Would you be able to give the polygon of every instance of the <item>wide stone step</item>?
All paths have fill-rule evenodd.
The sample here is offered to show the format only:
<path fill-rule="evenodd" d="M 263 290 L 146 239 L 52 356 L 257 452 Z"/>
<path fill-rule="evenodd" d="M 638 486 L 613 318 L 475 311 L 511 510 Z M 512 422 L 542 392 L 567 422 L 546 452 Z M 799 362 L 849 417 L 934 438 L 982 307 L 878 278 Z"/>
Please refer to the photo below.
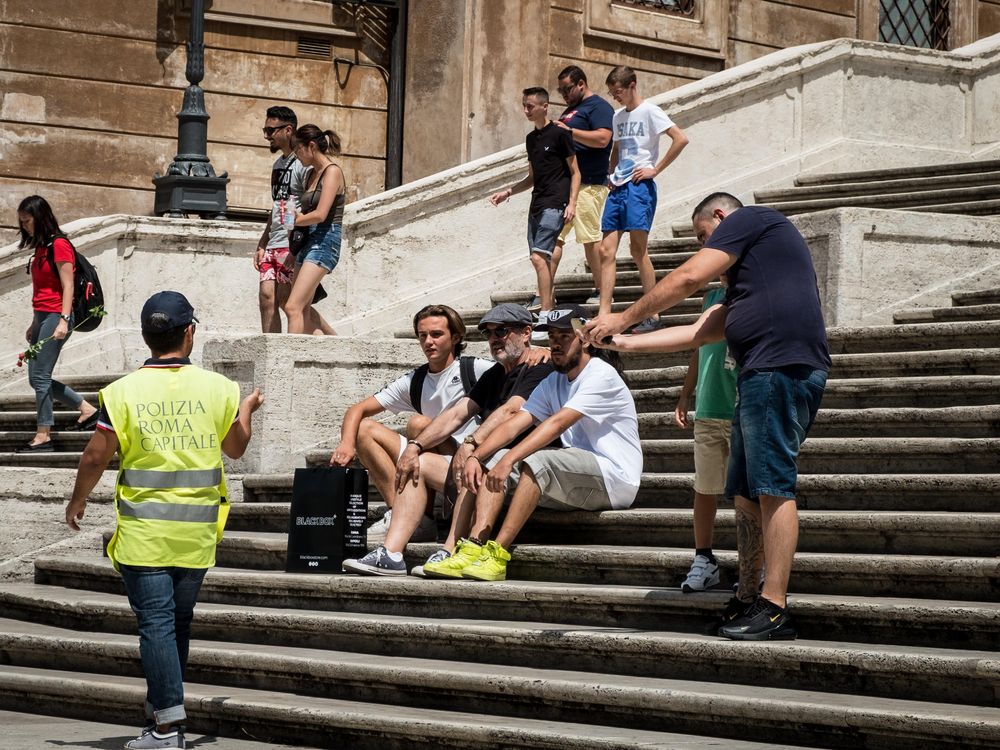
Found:
<path fill-rule="evenodd" d="M 509 717 L 445 710 L 421 709 L 395 705 L 388 711 L 386 705 L 271 691 L 226 687 L 220 696 L 220 686 L 185 682 L 185 706 L 190 729 L 228 736 L 247 736 L 284 744 L 294 741 L 325 748 L 377 749 L 386 748 L 416 748 L 423 749 L 477 747 L 498 749 L 512 747 L 599 750 L 628 747 L 705 748 L 707 740 L 683 735 L 603 726 L 520 718 L 512 727 Z M 143 702 L 146 687 L 143 679 L 18 667 L 0 666 L 0 705 L 11 710 L 28 710 L 91 720 L 119 721 Z M 760 750 L 768 746 L 736 740 L 732 747 Z"/>
<path fill-rule="evenodd" d="M 22 393 L 11 393 L 0 396 L 0 411 L 34 411 L 36 405 L 34 392 L 26 392 Z M 98 394 L 96 389 L 80 391 L 77 392 L 93 405 L 97 405 L 98 401 Z M 61 410 L 61 406 L 56 404 L 57 410 Z M 75 414 L 79 416 L 77 412 L 70 412 Z"/>
<path fill-rule="evenodd" d="M 991 304 L 1000 304 L 1000 288 L 993 288 L 984 290 L 956 292 L 951 295 L 953 304 L 957 306 Z"/>
<path fill-rule="evenodd" d="M 946 596 L 955 599 L 978 601 L 1000 601 L 1000 559 L 959 556 L 921 556 L 819 553 L 800 552 L 796 555 L 789 591 L 814 593 L 883 596 L 897 595 L 927 598 Z M 507 574 L 513 580 L 592 584 L 650 586 L 679 583 L 687 572 L 693 556 L 690 548 L 681 549 L 591 545 L 580 546 L 516 544 Z M 287 536 L 282 533 L 256 532 L 231 532 L 218 545 L 217 559 L 220 566 L 265 570 L 284 570 Z M 406 558 L 409 566 L 421 564 L 439 547 L 436 543 L 407 545 Z M 716 557 L 731 582 L 737 575 L 736 553 L 716 550 Z"/>
<path fill-rule="evenodd" d="M 1000 533 L 1000 515 L 989 513 L 948 513 L 865 511 L 804 511 L 799 512 L 800 530 L 798 549 L 802 551 L 927 555 L 954 554 L 988 556 L 995 554 Z M 665 547 L 683 547 L 693 543 L 693 513 L 686 509 L 635 508 L 597 512 L 536 510 L 519 536 L 521 543 L 596 544 Z M 233 505 L 226 531 L 287 533 L 290 503 L 286 502 L 240 503 Z M 719 509 L 714 527 L 715 546 L 723 548 L 736 548 L 735 515 L 733 510 Z M 369 505 L 369 522 L 377 520 L 385 511 L 385 504 Z"/>
<path fill-rule="evenodd" d="M 942 208 L 950 206 L 976 207 L 980 202 L 1000 199 L 1000 184 L 994 183 L 967 187 L 938 188 L 920 191 L 906 190 L 873 194 L 865 193 L 846 194 L 823 198 L 815 198 L 801 197 L 767 202 L 768 206 L 786 215 L 790 215 L 846 207 L 858 207 L 888 209 L 905 209 L 919 207 L 934 208 L 936 213 Z M 957 212 L 966 213 L 965 208 Z"/>
<path fill-rule="evenodd" d="M 1000 487 L 994 474 L 889 474 L 853 475 L 825 474 L 800 474 L 797 484 L 797 501 L 800 509 L 828 510 L 889 510 L 991 512 L 1000 508 Z M 644 473 L 634 508 L 688 508 L 692 503 L 693 473 Z M 289 502 L 291 498 L 292 474 L 284 475 L 245 475 L 244 500 L 274 503 Z M 369 503 L 381 503 L 374 489 L 370 489 Z"/>
<path fill-rule="evenodd" d="M 819 733 L 839 740 L 866 743 L 865 736 L 878 726 L 865 727 L 872 711 L 914 712 L 915 706 L 897 696 L 888 699 L 802 691 L 785 686 L 762 688 L 752 701 L 745 686 L 707 683 L 687 675 L 684 679 L 617 675 L 559 668 L 513 665 L 498 666 L 459 661 L 356 653 L 288 646 L 268 647 L 228 642 L 193 641 L 186 678 L 194 683 L 250 688 L 265 683 L 271 691 L 306 693 L 314 697 L 471 712 L 489 707 L 490 713 L 529 719 L 587 724 L 594 722 L 649 731 L 700 729 L 702 725 L 714 719 L 713 735 L 770 740 L 776 738 L 781 726 L 775 721 L 788 718 L 791 706 L 797 706 L 795 734 L 784 738 L 805 741 Z M 73 657 L 63 669 L 78 665 L 103 675 L 128 677 L 140 665 L 135 637 L 101 633 L 80 635 L 60 628 L 44 628 L 40 634 L 29 633 L 12 621 L 0 622 L 12 666 L 32 669 L 52 668 L 52 651 L 71 643 Z M 989 738 L 996 727 L 981 735 L 971 731 L 978 722 L 995 725 L 1000 711 L 993 706 L 973 707 L 962 705 L 949 718 L 968 721 L 965 736 Z M 766 719 L 751 730 L 736 731 L 765 703 L 783 700 L 783 715 L 778 719 L 768 710 Z M 916 720 L 896 736 L 902 741 L 926 729 Z M 969 656 L 954 654 L 949 666 L 971 671 Z M 847 714 L 851 729 L 841 729 L 835 722 Z M 690 645 L 708 645 L 709 640 L 686 639 Z M 901 655 L 888 652 L 883 655 L 899 663 Z M 953 707 L 935 706 L 938 715 Z M 830 711 L 831 697 L 838 708 Z"/>
<path fill-rule="evenodd" d="M 822 401 L 823 408 L 852 409 L 900 407 L 907 408 L 933 408 L 955 406 L 991 405 L 997 403 L 1000 384 L 1000 375 L 977 375 L 973 376 L 928 376 L 908 378 L 833 378 L 828 380 Z M 671 387 L 631 389 L 637 411 L 641 413 L 672 412 L 681 391 L 680 385 Z"/>
<path fill-rule="evenodd" d="M 55 451 L 62 452 L 81 452 L 91 438 L 92 432 L 80 432 L 52 431 L 51 440 Z M 12 452 L 16 449 L 27 445 L 37 433 L 33 428 L 29 430 L 0 430 L 0 454 Z M 30 457 L 33 454 L 26 454 Z"/>
<path fill-rule="evenodd" d="M 906 178 L 874 180 L 864 180 L 855 182 L 843 181 L 821 185 L 802 185 L 786 189 L 767 190 L 755 192 L 755 200 L 757 204 L 770 205 L 778 202 L 841 197 L 850 201 L 854 196 L 887 194 L 912 193 L 935 190 L 965 188 L 981 186 L 988 187 L 1000 184 L 1000 171 L 992 170 L 980 172 L 929 176 L 925 174 Z"/>
<path fill-rule="evenodd" d="M 831 437 L 845 438 L 858 437 L 956 437 L 967 438 L 1000 437 L 1000 406 L 966 406 L 968 407 L 910 408 L 821 409 L 809 433 L 810 438 Z M 647 439 L 678 439 L 691 436 L 690 430 L 677 427 L 673 413 L 640 413 L 639 418 L 640 435 Z"/>
<path fill-rule="evenodd" d="M 588 317 L 596 316 L 598 308 L 596 303 L 588 304 L 584 302 L 593 294 L 590 288 L 560 288 L 556 292 L 557 304 L 573 303 L 583 307 Z M 644 294 L 641 286 L 616 286 L 612 311 L 617 312 L 623 311 Z M 527 305 L 534 298 L 534 292 L 527 290 L 510 291 L 491 294 L 491 300 L 494 305 L 504 302 Z M 701 312 L 703 299 L 700 295 L 687 298 L 671 309 L 683 312 Z M 467 324 L 477 324 L 485 310 L 472 312 L 461 313 Z"/>
<path fill-rule="evenodd" d="M 896 472 L 919 473 L 990 473 L 1000 470 L 1000 440 L 992 438 L 809 438 L 802 445 L 797 463 L 800 473 L 834 472 L 847 473 L 887 473 Z M 642 440 L 644 470 L 649 471 L 693 471 L 693 440 Z"/>
<path fill-rule="evenodd" d="M 497 625 L 505 621 L 526 621 L 636 629 L 673 630 L 700 633 L 721 610 L 732 592 L 706 592 L 696 595 L 682 594 L 678 588 L 584 584 L 518 580 L 479 585 L 469 581 L 438 581 L 415 578 L 379 578 L 347 575 L 293 574 L 270 571 L 217 568 L 207 573 L 199 601 L 259 608 L 315 609 L 340 613 L 361 613 L 412 618 L 417 611 L 421 617 L 485 620 Z M 947 601 L 928 598 L 877 597 L 864 592 L 857 596 L 796 593 L 789 597 L 801 638 L 953 648 L 994 650 L 1000 636 L 1000 607 L 994 602 Z M 120 577 L 105 558 L 39 556 L 35 561 L 35 583 L 119 595 L 125 594 Z M 56 609 L 52 602 L 31 606 L 31 615 L 22 614 L 16 597 L 0 586 L 0 600 L 8 617 L 48 622 L 36 607 Z M 86 630 L 93 613 L 85 610 L 53 623 Z M 373 627 L 370 636 L 381 643 L 384 627 Z M 261 619 L 249 618 L 248 627 L 256 631 Z M 685 551 L 685 567 L 690 561 L 690 551 Z M 939 592 L 949 592 L 950 580 Z"/>
<path fill-rule="evenodd" d="M 893 320 L 897 323 L 914 323 L 948 321 L 991 320 L 1000 319 L 1000 304 L 993 303 L 989 304 L 969 305 L 952 307 L 930 308 L 922 308 L 898 311 L 893 314 Z"/>
<path fill-rule="evenodd" d="M 74 469 L 78 467 L 82 452 L 82 446 L 74 450 L 61 450 L 66 446 L 57 446 L 57 451 L 50 453 L 37 453 L 25 454 L 10 452 L 0 452 L 0 466 L 9 467 L 34 467 L 50 469 Z M 118 458 L 115 454 L 109 463 L 108 469 L 116 469 L 118 465 Z"/>
<path fill-rule="evenodd" d="M 898 179 L 927 178 L 949 175 L 976 174 L 982 172 L 994 172 L 1000 170 L 1000 160 L 978 160 L 929 165 L 873 170 L 827 173 L 803 174 L 795 178 L 795 184 L 800 186 L 813 185 L 825 185 L 869 181 L 877 182 Z"/>
<path fill-rule="evenodd" d="M 926 351 L 930 350 L 957 349 L 1000 348 L 1000 321 L 975 321 L 892 325 L 881 326 L 837 327 L 828 329 L 828 341 L 831 354 L 847 354 Z"/>

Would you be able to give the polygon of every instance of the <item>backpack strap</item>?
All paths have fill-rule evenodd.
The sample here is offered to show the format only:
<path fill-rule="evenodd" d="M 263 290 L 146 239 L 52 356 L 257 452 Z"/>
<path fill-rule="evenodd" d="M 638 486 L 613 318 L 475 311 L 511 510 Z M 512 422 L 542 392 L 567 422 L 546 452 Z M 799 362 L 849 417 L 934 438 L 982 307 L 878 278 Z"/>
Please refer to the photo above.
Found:
<path fill-rule="evenodd" d="M 468 396 L 478 379 L 475 369 L 475 362 L 476 358 L 472 356 L 460 356 L 460 370 L 464 393 Z"/>
<path fill-rule="evenodd" d="M 47 258 L 53 273 L 58 280 L 59 276 L 59 272 L 54 259 L 54 242 L 58 239 L 63 239 L 69 244 L 74 253 L 74 258 L 78 251 L 66 235 L 56 235 L 46 247 L 47 249 Z M 74 261 L 74 267 L 76 264 Z"/>
<path fill-rule="evenodd" d="M 411 403 L 416 413 L 422 414 L 421 405 L 421 399 L 423 386 L 427 375 L 429 371 L 429 364 L 424 364 L 414 370 L 413 376 L 411 380 L 409 392 Z"/>

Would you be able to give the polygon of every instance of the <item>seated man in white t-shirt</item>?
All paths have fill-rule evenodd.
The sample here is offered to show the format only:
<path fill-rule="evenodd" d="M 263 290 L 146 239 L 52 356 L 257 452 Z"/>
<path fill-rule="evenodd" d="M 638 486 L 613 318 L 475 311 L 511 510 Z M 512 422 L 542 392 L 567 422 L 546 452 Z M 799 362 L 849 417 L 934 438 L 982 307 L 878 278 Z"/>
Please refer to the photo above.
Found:
<path fill-rule="evenodd" d="M 435 417 L 465 396 L 478 379 L 496 364 L 491 360 L 459 356 L 465 345 L 466 326 L 454 308 L 443 305 L 428 305 L 414 315 L 413 326 L 427 361 L 426 370 L 415 368 L 389 384 L 377 393 L 351 406 L 344 415 L 341 430 L 341 442 L 333 452 L 330 461 L 331 465 L 348 466 L 356 457 L 369 472 L 371 478 L 390 510 L 383 518 L 368 529 L 368 544 L 381 545 L 391 519 L 391 509 L 395 495 L 396 461 L 406 447 L 408 438 L 414 438 Z M 414 412 L 403 435 L 370 418 L 386 410 L 393 413 Z M 451 438 L 437 448 L 438 452 L 452 454 L 465 436 L 475 430 L 480 420 L 473 417 L 452 433 Z M 414 536 L 414 541 L 435 541 L 436 529 L 433 519 L 433 500 L 429 499 L 427 510 Z M 414 377 L 423 379 L 418 404 L 413 403 Z"/>
<path fill-rule="evenodd" d="M 511 544 L 537 507 L 565 510 L 601 510 L 630 508 L 639 488 L 643 461 L 634 400 L 620 373 L 620 360 L 614 355 L 606 361 L 608 353 L 582 344 L 573 327 L 583 321 L 583 310 L 575 304 L 553 311 L 542 325 L 548 331 L 553 366 L 557 369 L 538 385 L 520 411 L 491 433 L 465 463 L 464 484 L 478 489 L 471 541 L 483 547 L 480 556 L 461 569 L 461 577 L 489 581 L 505 580 Z M 492 541 L 491 536 L 508 491 L 514 491 L 505 520 Z M 507 451 L 500 449 L 534 424 L 533 432 Z M 564 447 L 555 449 L 548 447 L 559 436 Z M 483 477 L 483 460 L 491 468 Z"/>

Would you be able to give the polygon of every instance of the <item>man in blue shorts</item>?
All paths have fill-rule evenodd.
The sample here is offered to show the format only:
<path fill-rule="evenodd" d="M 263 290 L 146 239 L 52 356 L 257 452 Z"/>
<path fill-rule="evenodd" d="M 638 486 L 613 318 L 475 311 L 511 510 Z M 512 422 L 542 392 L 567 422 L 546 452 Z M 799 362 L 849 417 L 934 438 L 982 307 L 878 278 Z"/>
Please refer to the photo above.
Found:
<path fill-rule="evenodd" d="M 718 634 L 736 640 L 795 639 L 797 632 L 787 609 L 786 594 L 798 537 L 798 520 L 795 499 L 798 454 L 819 409 L 831 363 L 820 300 L 810 251 L 800 232 L 781 213 L 763 206 L 743 206 L 733 195 L 714 192 L 697 205 L 691 220 L 702 249 L 659 282 L 654 290 L 621 313 L 601 316 L 584 326 L 583 336 L 598 344 L 657 310 L 673 307 L 721 273 L 726 273 L 729 285 L 725 301 L 708 309 L 694 325 L 672 327 L 641 336 L 612 336 L 610 347 L 630 351 L 680 351 L 725 338 L 740 370 L 737 385 L 738 400 L 732 424 L 731 452 L 725 494 L 735 502 L 740 563 L 740 592 L 728 604 Z M 754 596 L 760 569 L 766 557 L 766 570 L 761 594 L 750 600 L 740 598 Z"/>
<path fill-rule="evenodd" d="M 530 258 L 536 272 L 541 309 L 538 321 L 543 322 L 554 307 L 554 272 L 553 255 L 557 239 L 565 222 L 572 222 L 575 216 L 577 197 L 581 179 L 572 140 L 568 131 L 557 126 L 548 116 L 549 94 L 543 87 L 524 88 L 522 103 L 524 114 L 534 125 L 534 130 L 526 136 L 526 149 L 529 162 L 528 175 L 511 187 L 493 194 L 489 200 L 495 207 L 515 194 L 532 187 L 528 224 L 528 241 Z M 545 331 L 532 334 L 532 340 L 545 340 Z"/>
<path fill-rule="evenodd" d="M 628 232 L 631 254 L 637 266 L 644 294 L 648 294 L 656 283 L 655 273 L 648 255 L 648 236 L 656 209 L 657 193 L 654 179 L 675 160 L 688 142 L 688 138 L 659 107 L 645 102 L 638 92 L 635 73 L 629 66 L 618 66 L 611 71 L 606 80 L 609 94 L 624 107 L 616 112 L 613 119 L 613 148 L 609 165 L 609 179 L 611 191 L 605 204 L 601 228 L 604 235 L 599 249 L 601 273 L 599 314 L 610 313 L 616 279 L 616 257 L 622 233 Z M 636 327 L 636 332 L 647 332 L 658 327 L 658 309 L 654 311 Z M 665 133 L 672 141 L 662 159 L 658 159 L 660 136 Z"/>

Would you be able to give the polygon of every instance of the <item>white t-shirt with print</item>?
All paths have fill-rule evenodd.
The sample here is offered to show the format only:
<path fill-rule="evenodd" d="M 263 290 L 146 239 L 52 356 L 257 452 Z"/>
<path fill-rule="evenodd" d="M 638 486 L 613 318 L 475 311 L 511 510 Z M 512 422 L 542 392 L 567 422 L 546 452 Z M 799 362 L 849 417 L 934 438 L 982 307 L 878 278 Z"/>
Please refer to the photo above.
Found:
<path fill-rule="evenodd" d="M 462 384 L 460 359 L 456 359 L 453 363 L 438 373 L 427 372 L 422 388 L 420 413 L 433 419 L 466 395 Z M 383 408 L 393 413 L 408 412 L 416 412 L 410 398 L 410 386 L 416 371 L 411 370 L 376 393 L 374 397 Z M 461 440 L 476 429 L 481 420 L 478 416 L 470 420 L 452 435 L 458 440 Z M 490 360 L 474 358 L 474 370 L 477 380 L 497 363 Z"/>
<path fill-rule="evenodd" d="M 282 206 L 290 220 L 294 221 L 295 210 L 298 205 L 297 198 L 304 190 L 309 169 L 302 165 L 291 152 L 288 156 L 278 156 L 273 164 L 271 182 L 272 195 L 271 224 L 267 249 L 288 248 L 288 239 L 285 224 L 286 216 L 282 214 Z"/>
<path fill-rule="evenodd" d="M 551 374 L 537 386 L 522 409 L 530 413 L 537 424 L 567 406 L 584 416 L 562 434 L 563 445 L 589 451 L 595 455 L 613 508 L 622 509 L 630 507 L 636 496 L 641 479 L 643 459 L 635 404 L 626 384 L 610 364 L 594 356 L 572 382 L 565 374 L 556 372 Z"/>
<path fill-rule="evenodd" d="M 610 179 L 613 185 L 622 185 L 628 182 L 636 169 L 655 166 L 659 159 L 659 143 L 661 134 L 675 125 L 661 108 L 644 101 L 631 112 L 623 108 L 616 111 L 613 118 L 613 141 L 617 144 L 618 156 L 616 168 Z"/>

